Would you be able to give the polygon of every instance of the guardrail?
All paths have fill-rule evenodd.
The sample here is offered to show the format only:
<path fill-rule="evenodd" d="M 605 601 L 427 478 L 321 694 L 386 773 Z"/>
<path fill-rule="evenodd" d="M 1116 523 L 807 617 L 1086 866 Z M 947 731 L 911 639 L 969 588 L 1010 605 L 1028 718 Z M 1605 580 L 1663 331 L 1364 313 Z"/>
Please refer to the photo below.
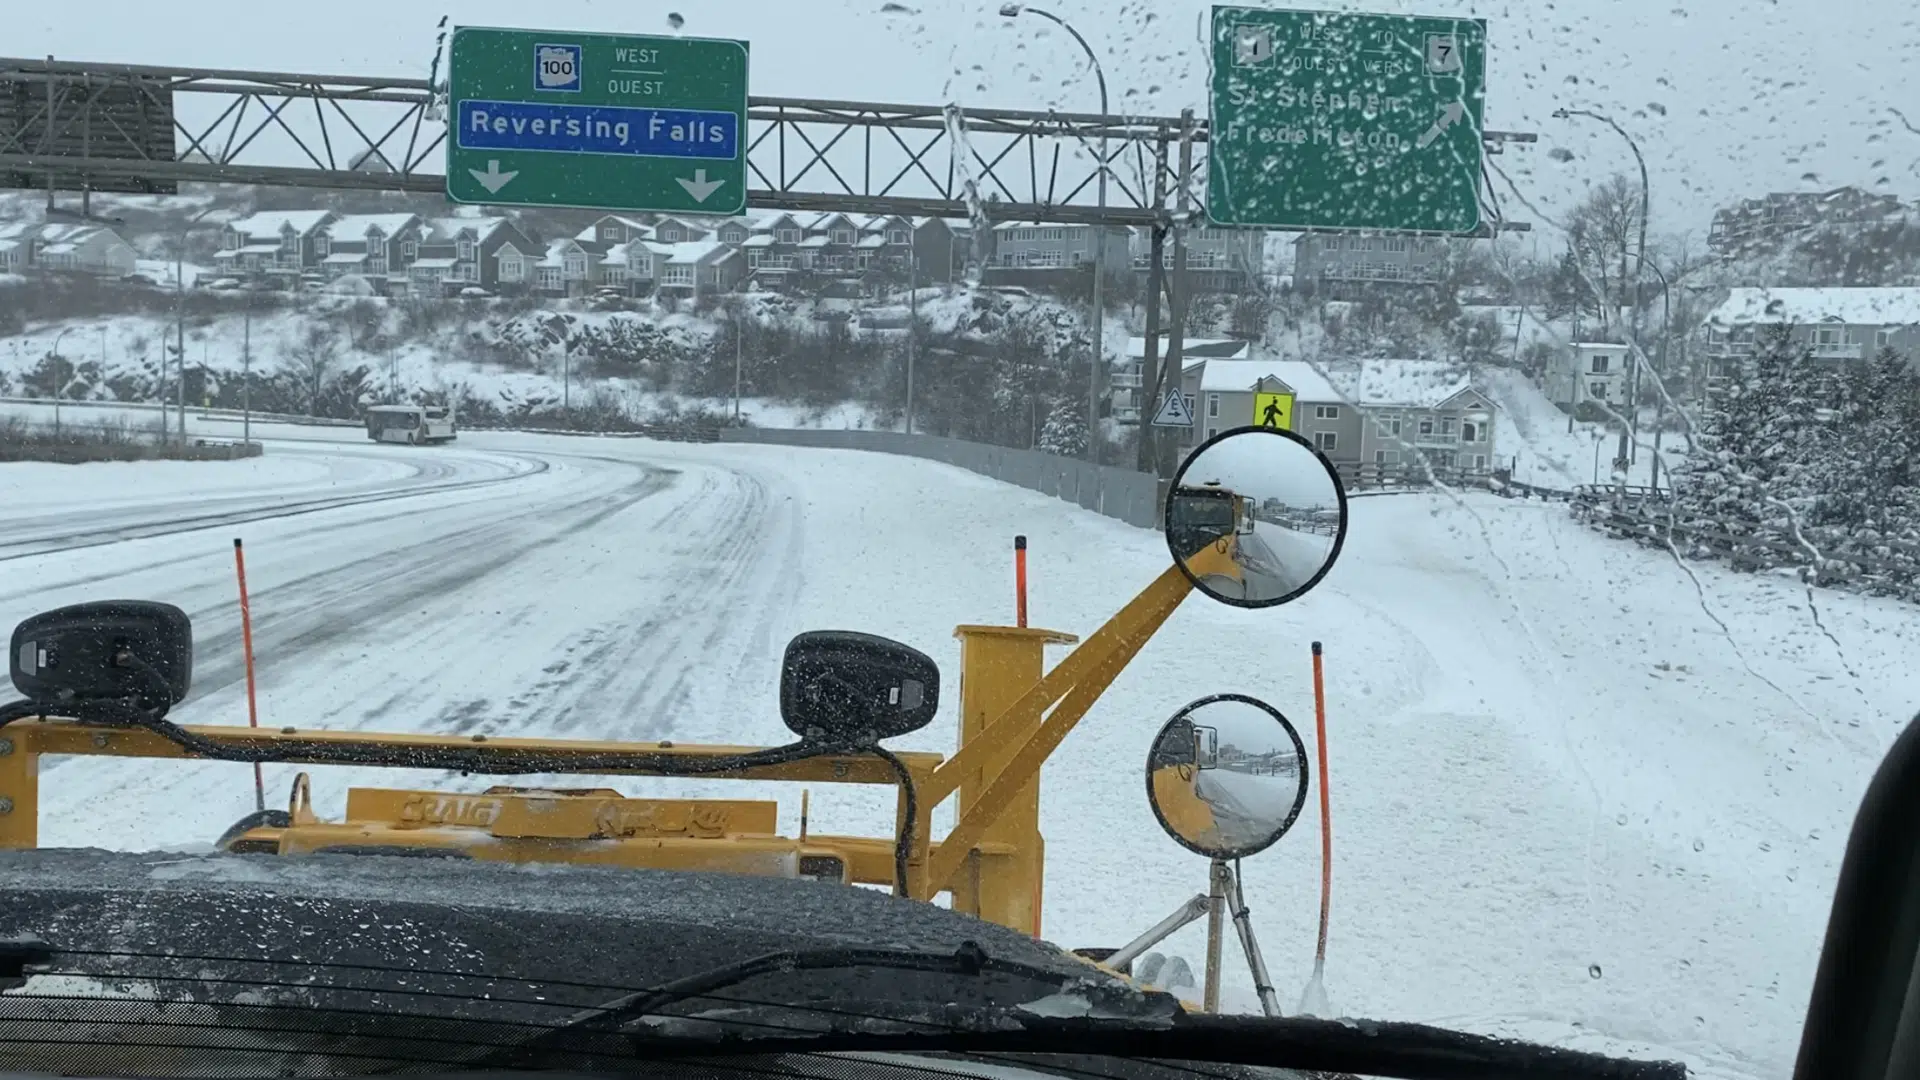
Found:
<path fill-rule="evenodd" d="M 187 411 L 189 416 L 204 420 L 243 422 L 249 417 L 254 421 L 312 426 L 363 427 L 363 421 L 268 412 L 206 407 L 189 405 Z M 0 396 L 0 404 L 14 404 L 65 409 L 85 409 L 148 412 L 176 418 L 180 412 L 177 405 L 148 402 L 108 401 L 92 399 L 76 400 L 28 397 Z"/>
<path fill-rule="evenodd" d="M 1161 482 L 1151 475 L 1039 452 L 969 442 L 945 437 L 864 430 L 729 428 L 720 430 L 718 441 L 873 451 L 938 461 L 1076 504 L 1082 508 L 1143 528 L 1159 527 L 1158 494 Z"/>

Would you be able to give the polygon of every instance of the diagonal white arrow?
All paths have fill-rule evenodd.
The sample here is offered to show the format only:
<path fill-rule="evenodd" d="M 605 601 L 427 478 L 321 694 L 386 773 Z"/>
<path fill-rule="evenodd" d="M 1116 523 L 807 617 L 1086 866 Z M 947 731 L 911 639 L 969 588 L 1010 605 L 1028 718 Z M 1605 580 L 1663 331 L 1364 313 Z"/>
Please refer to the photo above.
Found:
<path fill-rule="evenodd" d="M 517 171 L 500 171 L 498 160 L 489 160 L 488 167 L 484 172 L 478 169 L 468 169 L 469 173 L 491 194 L 496 194 L 506 184 L 517 176 Z"/>
<path fill-rule="evenodd" d="M 1442 107 L 1441 112 L 1434 124 L 1417 138 L 1416 147 L 1424 148 L 1440 137 L 1448 127 L 1461 121 L 1464 115 L 1464 106 L 1458 102 L 1452 102 Z"/>
<path fill-rule="evenodd" d="M 724 178 L 708 181 L 705 169 L 696 169 L 693 179 L 676 178 L 676 182 L 681 185 L 697 203 L 702 203 L 726 182 Z"/>

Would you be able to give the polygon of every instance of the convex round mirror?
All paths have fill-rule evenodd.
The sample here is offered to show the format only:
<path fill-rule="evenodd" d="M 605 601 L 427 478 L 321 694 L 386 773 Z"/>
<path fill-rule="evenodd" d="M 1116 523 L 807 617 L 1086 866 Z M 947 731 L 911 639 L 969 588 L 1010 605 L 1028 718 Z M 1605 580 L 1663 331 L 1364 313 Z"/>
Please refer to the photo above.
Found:
<path fill-rule="evenodd" d="M 1277 709 L 1255 698 L 1234 693 L 1205 697 L 1186 706 L 1163 726 L 1151 748 L 1147 769 L 1147 787 L 1152 808 L 1163 829 L 1181 846 L 1210 858 L 1228 860 L 1247 857 L 1265 850 L 1289 831 L 1305 803 L 1310 782 L 1305 748 L 1297 731 Z"/>
<path fill-rule="evenodd" d="M 1332 463 L 1301 436 L 1279 428 L 1242 427 L 1219 434 L 1196 447 L 1177 471 L 1166 501 L 1164 531 L 1175 562 L 1199 590 L 1222 603 L 1245 608 L 1271 607 L 1296 599 L 1319 583 L 1337 561 L 1348 525 L 1347 495 Z"/>

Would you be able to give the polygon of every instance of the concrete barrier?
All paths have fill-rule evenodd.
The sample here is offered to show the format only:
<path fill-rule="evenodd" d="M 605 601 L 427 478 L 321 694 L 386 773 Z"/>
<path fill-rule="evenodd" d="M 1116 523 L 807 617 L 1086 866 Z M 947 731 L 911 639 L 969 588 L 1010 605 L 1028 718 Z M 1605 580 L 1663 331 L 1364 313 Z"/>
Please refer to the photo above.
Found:
<path fill-rule="evenodd" d="M 992 478 L 1068 501 L 1088 510 L 1143 528 L 1159 528 L 1158 481 L 1151 475 L 1039 452 L 975 443 L 952 438 L 866 430 L 730 428 L 720 430 L 719 441 L 859 450 L 917 457 L 954 465 Z"/>

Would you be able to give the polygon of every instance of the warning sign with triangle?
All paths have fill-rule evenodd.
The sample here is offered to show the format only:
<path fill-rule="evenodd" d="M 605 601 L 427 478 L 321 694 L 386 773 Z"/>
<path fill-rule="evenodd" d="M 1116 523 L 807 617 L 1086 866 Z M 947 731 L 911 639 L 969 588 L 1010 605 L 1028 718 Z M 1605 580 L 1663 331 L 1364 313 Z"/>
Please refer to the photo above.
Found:
<path fill-rule="evenodd" d="M 1193 427 L 1193 417 L 1184 397 L 1179 391 L 1171 391 L 1168 395 L 1151 421 L 1152 426 L 1183 427 Z"/>

